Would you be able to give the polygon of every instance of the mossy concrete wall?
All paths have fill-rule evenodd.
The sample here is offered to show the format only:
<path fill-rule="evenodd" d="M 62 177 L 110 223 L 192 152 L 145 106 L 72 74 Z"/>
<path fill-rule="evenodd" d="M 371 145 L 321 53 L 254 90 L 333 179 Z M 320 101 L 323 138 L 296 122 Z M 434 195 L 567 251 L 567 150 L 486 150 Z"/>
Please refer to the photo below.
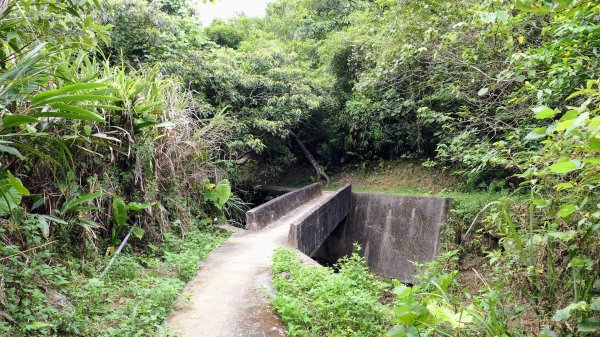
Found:
<path fill-rule="evenodd" d="M 353 243 L 359 243 L 362 247 L 361 255 L 365 257 L 368 265 L 375 273 L 398 279 L 406 283 L 414 283 L 413 276 L 415 272 L 413 262 L 427 262 L 432 260 L 439 251 L 439 247 L 441 227 L 447 216 L 450 208 L 450 199 L 434 197 L 406 196 L 369 193 L 351 193 L 352 210 L 347 219 L 336 228 L 313 256 L 323 259 L 336 260 L 353 252 Z"/>

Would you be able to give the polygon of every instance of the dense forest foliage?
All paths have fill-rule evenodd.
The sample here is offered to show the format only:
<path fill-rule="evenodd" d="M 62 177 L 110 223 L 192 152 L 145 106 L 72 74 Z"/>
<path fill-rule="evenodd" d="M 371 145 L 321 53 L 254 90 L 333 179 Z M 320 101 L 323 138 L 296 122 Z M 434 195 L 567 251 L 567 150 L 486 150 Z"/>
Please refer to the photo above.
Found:
<path fill-rule="evenodd" d="M 502 198 L 455 216 L 447 253 L 423 271 L 418 287 L 396 286 L 388 309 L 380 308 L 375 295 L 385 288 L 352 258 L 348 265 L 344 287 L 353 288 L 356 279 L 362 280 L 370 311 L 361 306 L 369 330 L 339 330 L 339 336 L 370 336 L 375 330 L 395 336 L 455 335 L 500 336 L 594 335 L 600 331 L 600 196 L 597 189 L 600 182 L 600 4 L 592 0 L 515 1 L 369 0 L 278 0 L 269 4 L 265 18 L 240 17 L 200 27 L 193 5 L 184 0 L 83 0 L 47 1 L 23 0 L 0 2 L 0 163 L 0 336 L 133 336 L 167 334 L 160 324 L 183 282 L 193 275 L 199 259 L 224 238 L 211 224 L 226 221 L 237 223 L 245 210 L 248 187 L 280 178 L 301 165 L 314 164 L 319 179 L 353 165 L 363 166 L 388 160 L 411 160 L 452 172 L 462 180 L 460 190 L 502 192 Z M 477 280 L 478 288 L 460 282 L 458 260 L 468 247 L 477 247 L 487 269 Z M 297 323 L 294 306 L 279 299 L 277 306 L 291 310 L 286 322 Z M 283 258 L 281 267 L 302 275 L 289 256 Z M 320 330 L 302 329 L 297 334 L 328 334 Z M 123 257 L 111 262 L 126 241 Z"/>

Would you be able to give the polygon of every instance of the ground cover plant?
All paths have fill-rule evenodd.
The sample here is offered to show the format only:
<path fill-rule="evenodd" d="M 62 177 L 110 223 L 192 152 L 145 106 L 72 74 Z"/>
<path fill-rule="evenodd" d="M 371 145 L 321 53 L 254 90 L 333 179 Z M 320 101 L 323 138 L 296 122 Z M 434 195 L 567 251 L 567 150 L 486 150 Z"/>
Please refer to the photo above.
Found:
<path fill-rule="evenodd" d="M 1 268 L 4 284 L 14 285 L 3 291 L 3 302 L 6 306 L 4 313 L 10 320 L 0 323 L 0 332 L 5 336 L 43 336 L 54 335 L 85 336 L 143 336 L 172 335 L 162 323 L 186 281 L 195 275 L 200 261 L 227 238 L 228 234 L 205 225 L 195 224 L 184 236 L 168 235 L 162 244 L 150 246 L 144 254 L 134 254 L 131 250 L 119 257 L 104 276 L 98 270 L 106 266 L 107 258 L 98 257 L 87 260 L 64 259 L 58 254 L 49 250 L 43 250 L 24 261 L 19 255 L 10 255 Z M 2 253 L 15 251 L 15 247 L 3 247 Z"/>
<path fill-rule="evenodd" d="M 278 294 L 272 299 L 272 304 L 285 322 L 290 336 L 378 336 L 384 334 L 384 328 L 390 314 L 380 302 L 388 285 L 380 281 L 372 274 L 368 270 L 364 264 L 361 257 L 357 254 L 340 261 L 338 273 L 334 273 L 333 269 L 314 266 L 301 266 L 299 257 L 295 251 L 283 248 L 276 251 L 273 257 L 273 284 Z"/>

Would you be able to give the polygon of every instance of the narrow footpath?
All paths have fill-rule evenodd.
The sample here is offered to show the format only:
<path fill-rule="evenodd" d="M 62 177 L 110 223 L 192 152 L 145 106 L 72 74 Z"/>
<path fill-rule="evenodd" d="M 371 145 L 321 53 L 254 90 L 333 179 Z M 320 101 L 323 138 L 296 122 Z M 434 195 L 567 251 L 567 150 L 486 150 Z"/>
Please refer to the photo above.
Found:
<path fill-rule="evenodd" d="M 168 317 L 167 325 L 183 337 L 272 337 L 285 336 L 285 328 L 278 316 L 270 307 L 268 301 L 268 293 L 272 292 L 270 269 L 273 250 L 286 245 L 290 224 L 311 210 L 315 205 L 328 196 L 331 192 L 323 192 L 320 196 L 293 210 L 263 230 L 256 232 L 242 230 L 236 231 L 228 241 L 215 251 L 202 263 L 198 274 L 184 289 L 183 296 L 190 296 L 191 300 Z"/>

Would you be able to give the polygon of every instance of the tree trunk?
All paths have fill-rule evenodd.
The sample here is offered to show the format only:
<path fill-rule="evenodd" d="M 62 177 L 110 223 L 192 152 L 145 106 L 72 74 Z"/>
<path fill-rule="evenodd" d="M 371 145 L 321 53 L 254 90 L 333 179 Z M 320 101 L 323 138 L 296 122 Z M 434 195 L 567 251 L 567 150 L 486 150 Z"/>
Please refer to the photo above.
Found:
<path fill-rule="evenodd" d="M 325 179 L 328 184 L 330 182 L 329 178 L 309 151 L 303 144 L 298 137 L 294 132 L 290 131 L 290 133 L 291 137 L 295 140 L 302 151 L 315 170 L 317 174 L 317 175 L 320 179 L 321 177 Z"/>

